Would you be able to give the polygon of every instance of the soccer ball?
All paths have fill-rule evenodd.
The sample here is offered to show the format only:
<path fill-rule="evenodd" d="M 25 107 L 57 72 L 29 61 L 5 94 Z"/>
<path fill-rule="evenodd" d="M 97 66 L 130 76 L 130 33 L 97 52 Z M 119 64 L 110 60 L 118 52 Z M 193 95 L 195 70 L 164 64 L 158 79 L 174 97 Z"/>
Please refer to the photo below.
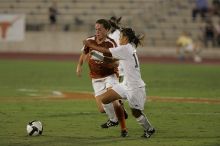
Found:
<path fill-rule="evenodd" d="M 42 135 L 43 131 L 43 126 L 41 122 L 39 121 L 34 120 L 34 121 L 29 122 L 27 125 L 26 129 L 29 136 L 35 136 Z"/>

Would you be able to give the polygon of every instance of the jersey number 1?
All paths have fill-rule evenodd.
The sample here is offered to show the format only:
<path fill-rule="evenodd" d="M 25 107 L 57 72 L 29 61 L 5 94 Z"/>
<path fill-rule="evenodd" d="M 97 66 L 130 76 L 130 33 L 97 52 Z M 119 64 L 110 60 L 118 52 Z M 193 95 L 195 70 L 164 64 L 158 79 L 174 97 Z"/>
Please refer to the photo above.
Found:
<path fill-rule="evenodd" d="M 133 55 L 135 62 L 135 68 L 138 68 L 139 63 L 138 62 L 136 54 L 133 54 Z"/>

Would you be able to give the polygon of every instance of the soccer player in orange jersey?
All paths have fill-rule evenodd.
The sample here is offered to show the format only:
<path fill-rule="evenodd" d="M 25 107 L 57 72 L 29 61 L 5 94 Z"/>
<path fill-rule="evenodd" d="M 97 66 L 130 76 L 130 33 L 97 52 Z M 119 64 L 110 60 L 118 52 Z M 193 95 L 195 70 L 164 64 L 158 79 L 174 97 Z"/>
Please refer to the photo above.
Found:
<path fill-rule="evenodd" d="M 118 83 L 117 71 L 118 63 L 116 62 L 112 62 L 104 61 L 99 57 L 102 56 L 107 56 L 111 57 L 111 53 L 104 53 L 104 54 L 97 51 L 93 51 L 91 52 L 89 47 L 84 46 L 82 49 L 82 53 L 79 59 L 79 61 L 77 67 L 76 72 L 78 76 L 81 76 L 82 68 L 82 66 L 86 58 L 88 59 L 88 63 L 90 71 L 90 76 L 92 80 L 92 83 L 94 91 L 95 97 L 99 111 L 104 114 L 104 112 L 108 115 L 109 119 L 107 122 L 101 125 L 102 128 L 107 128 L 118 125 L 118 121 L 120 123 L 121 127 L 121 136 L 125 138 L 128 134 L 127 129 L 125 124 L 125 120 L 124 111 L 118 100 L 108 104 L 102 104 L 100 97 L 100 95 L 104 93 L 112 87 L 113 85 Z M 100 19 L 96 21 L 95 28 L 96 33 L 95 36 L 93 36 L 86 39 L 100 46 L 104 47 L 108 49 L 109 48 L 115 47 L 117 46 L 114 40 L 108 37 L 108 31 L 110 30 L 111 26 L 107 20 L 103 19 Z"/>

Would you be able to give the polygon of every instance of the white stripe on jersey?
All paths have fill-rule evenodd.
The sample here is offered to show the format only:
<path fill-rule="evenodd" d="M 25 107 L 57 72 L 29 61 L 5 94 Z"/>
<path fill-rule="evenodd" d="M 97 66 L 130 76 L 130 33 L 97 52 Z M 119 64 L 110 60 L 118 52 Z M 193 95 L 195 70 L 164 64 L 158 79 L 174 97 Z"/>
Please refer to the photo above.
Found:
<path fill-rule="evenodd" d="M 109 34 L 110 39 L 111 37 L 116 43 L 118 47 L 120 45 L 119 40 L 120 36 L 120 32 L 117 28 L 114 32 Z"/>

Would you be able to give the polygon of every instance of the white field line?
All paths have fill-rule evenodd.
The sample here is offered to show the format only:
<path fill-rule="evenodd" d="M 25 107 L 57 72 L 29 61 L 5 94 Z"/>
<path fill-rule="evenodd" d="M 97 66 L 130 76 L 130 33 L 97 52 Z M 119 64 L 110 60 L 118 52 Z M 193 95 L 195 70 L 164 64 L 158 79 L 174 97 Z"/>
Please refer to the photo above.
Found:
<path fill-rule="evenodd" d="M 18 89 L 17 90 L 17 91 L 24 92 L 39 92 L 39 90 L 35 89 L 28 89 L 24 88 L 20 88 Z"/>
<path fill-rule="evenodd" d="M 179 115 L 204 115 L 211 116 L 209 115 L 214 116 L 220 116 L 220 113 L 213 113 L 215 112 L 211 113 L 210 112 L 208 113 L 202 113 L 198 112 L 194 113 L 172 113 L 166 112 L 168 113 L 164 112 L 166 113 L 160 113 L 162 114 L 166 114 Z"/>
<path fill-rule="evenodd" d="M 175 102 L 192 103 L 207 103 L 220 104 L 220 97 L 212 98 L 208 98 L 190 97 L 166 97 L 152 96 L 148 96 L 147 99 L 149 101 L 167 102 Z M 54 98 L 66 98 L 66 93 L 65 92 L 56 90 L 41 91 L 36 89 L 32 89 L 20 88 L 22 89 L 17 89 L 18 91 L 26 93 L 29 96 L 35 96 L 35 97 L 39 96 L 41 98 L 49 98 L 47 97 Z M 74 94 L 85 94 L 94 95 L 94 93 L 93 92 L 81 91 L 71 91 L 73 92 L 68 92 L 67 94 L 72 94 L 72 95 L 74 99 Z"/>

